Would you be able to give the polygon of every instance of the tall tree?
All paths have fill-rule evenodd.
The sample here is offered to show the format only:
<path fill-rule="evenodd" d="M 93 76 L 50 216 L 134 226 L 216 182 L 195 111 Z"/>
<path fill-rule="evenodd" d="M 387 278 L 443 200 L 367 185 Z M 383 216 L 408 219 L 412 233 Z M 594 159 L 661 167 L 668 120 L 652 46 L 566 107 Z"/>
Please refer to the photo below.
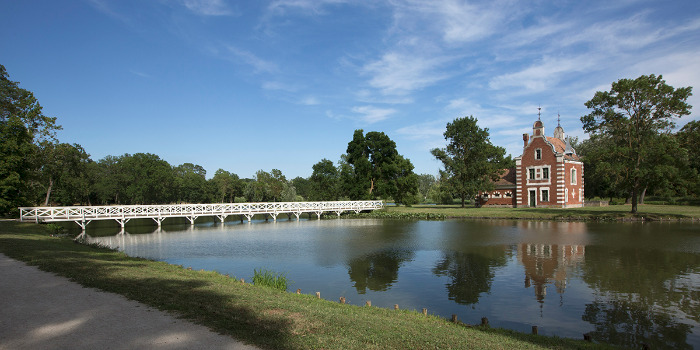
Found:
<path fill-rule="evenodd" d="M 667 132 L 675 125 L 673 119 L 690 113 L 691 106 L 686 101 L 691 94 L 692 87 L 680 88 L 676 89 L 666 84 L 661 75 L 657 76 L 653 75 L 643 75 L 636 79 L 622 79 L 613 83 L 610 91 L 596 92 L 593 98 L 585 103 L 591 112 L 581 118 L 585 132 L 592 134 L 604 134 L 610 136 L 615 146 L 614 150 L 618 156 L 618 163 L 624 167 L 624 186 L 632 198 L 632 213 L 637 213 L 638 196 L 643 187 L 643 179 L 654 169 L 650 167 L 649 157 L 655 147 L 656 135 L 662 132 Z"/>
<path fill-rule="evenodd" d="M 676 134 L 681 147 L 685 149 L 689 154 L 696 154 L 700 148 L 700 120 L 695 120 L 689 122 L 680 129 Z M 700 195 L 700 157 L 693 156 L 688 158 L 688 171 L 685 176 L 686 184 L 686 189 L 690 192 L 696 195 Z"/>
<path fill-rule="evenodd" d="M 333 162 L 327 159 L 323 159 L 312 166 L 313 171 L 311 176 L 309 179 L 312 185 L 312 190 L 309 199 L 315 201 L 334 201 L 338 199 L 338 169 L 334 166 Z"/>
<path fill-rule="evenodd" d="M 42 160 L 40 171 L 40 175 L 45 187 L 44 206 L 49 205 L 52 193 L 55 189 L 61 194 L 61 198 L 57 202 L 64 205 L 71 205 L 84 199 L 85 193 L 91 186 L 87 178 L 88 164 L 90 162 L 88 153 L 78 144 L 57 143 L 46 141 L 41 143 L 39 152 Z"/>
<path fill-rule="evenodd" d="M 388 198 L 392 198 L 398 203 L 412 203 L 417 192 L 417 179 L 413 173 L 413 166 L 410 161 L 398 154 L 395 142 L 382 132 L 369 132 L 365 135 L 363 130 L 359 129 L 354 132 L 353 138 L 348 145 L 345 158 L 341 162 L 341 178 L 344 183 L 341 185 L 351 199 Z M 344 164 L 345 159 L 350 167 Z"/>
<path fill-rule="evenodd" d="M 19 87 L 19 83 L 10 80 L 9 76 L 4 66 L 0 64 L 0 215 L 4 215 L 17 212 L 17 207 L 28 204 L 37 197 L 35 192 L 36 186 L 30 186 L 37 178 L 37 170 L 42 160 L 38 157 L 37 144 L 42 141 L 55 139 L 55 131 L 61 128 L 56 122 L 56 118 L 45 116 L 40 105 L 32 92 Z"/>
<path fill-rule="evenodd" d="M 235 201 L 235 197 L 242 195 L 243 189 L 242 183 L 237 174 L 231 173 L 222 169 L 218 169 L 215 173 L 214 177 L 210 180 L 214 185 L 216 196 L 215 195 L 216 201 L 233 203 Z"/>
<path fill-rule="evenodd" d="M 133 155 L 125 154 L 122 158 L 122 164 L 127 186 L 125 190 L 126 199 L 124 204 L 160 204 L 172 202 L 175 198 L 173 194 L 175 189 L 175 175 L 173 169 L 169 163 L 158 156 L 154 154 L 146 153 L 137 153 Z"/>
<path fill-rule="evenodd" d="M 206 171 L 202 166 L 191 163 L 185 163 L 178 166 L 173 169 L 175 174 L 176 186 L 178 190 L 178 200 L 187 203 L 202 203 L 208 201 L 209 197 L 209 184 L 206 180 Z"/>
<path fill-rule="evenodd" d="M 464 207 L 466 198 L 472 198 L 480 191 L 491 191 L 494 185 L 491 181 L 496 181 L 502 173 L 502 169 L 511 165 L 510 157 L 504 159 L 505 149 L 494 145 L 490 143 L 488 128 L 482 129 L 478 127 L 476 118 L 471 116 L 457 119 L 447 125 L 444 136 L 448 143 L 446 148 L 430 150 L 432 154 L 443 163 L 444 168 L 447 178 L 446 184 L 457 197 L 461 198 L 461 206 Z"/>

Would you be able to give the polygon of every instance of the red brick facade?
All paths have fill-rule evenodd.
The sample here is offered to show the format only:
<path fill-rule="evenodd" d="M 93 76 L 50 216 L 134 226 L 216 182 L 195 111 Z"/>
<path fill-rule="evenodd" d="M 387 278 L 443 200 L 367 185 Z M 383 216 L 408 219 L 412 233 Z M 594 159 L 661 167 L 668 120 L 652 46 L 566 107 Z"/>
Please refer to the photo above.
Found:
<path fill-rule="evenodd" d="M 532 135 L 523 134 L 524 145 L 523 154 L 515 159 L 516 165 L 515 169 L 507 169 L 506 172 L 496 184 L 496 190 L 488 193 L 480 193 L 476 203 L 485 206 L 540 207 L 583 207 L 583 164 L 571 146 L 565 141 L 564 132 L 561 126 L 557 126 L 554 133 L 555 137 L 545 137 L 543 122 L 539 121 L 534 123 Z M 515 177 L 510 183 L 510 173 L 514 173 Z M 513 194 L 509 197 L 505 196 L 508 191 Z"/>

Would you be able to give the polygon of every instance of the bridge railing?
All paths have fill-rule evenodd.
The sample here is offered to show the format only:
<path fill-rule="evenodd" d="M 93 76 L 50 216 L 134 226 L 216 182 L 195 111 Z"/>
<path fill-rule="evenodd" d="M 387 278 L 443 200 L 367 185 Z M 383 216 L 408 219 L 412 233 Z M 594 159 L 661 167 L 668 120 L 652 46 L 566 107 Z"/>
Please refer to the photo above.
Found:
<path fill-rule="evenodd" d="M 346 211 L 359 211 L 380 209 L 384 206 L 382 200 L 366 200 L 364 201 L 335 201 L 313 202 L 277 202 L 243 203 L 186 204 L 146 205 L 87 206 L 53 207 L 20 207 L 20 220 L 25 221 L 45 222 L 68 221 L 75 221 L 84 228 L 87 222 L 94 220 L 104 220 L 115 219 L 123 225 L 130 219 L 153 218 L 159 225 L 162 220 L 168 217 L 187 217 L 193 223 L 198 216 L 217 216 L 223 221 L 227 215 L 244 215 L 250 220 L 254 214 L 269 214 L 275 219 L 278 214 L 291 213 L 295 214 L 298 218 L 301 213 L 315 213 L 319 216 L 324 212 L 335 212 L 339 215 Z"/>

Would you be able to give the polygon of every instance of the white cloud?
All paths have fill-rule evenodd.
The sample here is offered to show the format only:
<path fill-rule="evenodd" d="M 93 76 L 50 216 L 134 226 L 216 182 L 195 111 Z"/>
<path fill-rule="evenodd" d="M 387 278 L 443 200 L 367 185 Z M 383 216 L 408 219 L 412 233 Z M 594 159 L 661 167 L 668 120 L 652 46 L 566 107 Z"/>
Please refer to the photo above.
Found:
<path fill-rule="evenodd" d="M 489 83 L 489 88 L 498 90 L 511 87 L 524 88 L 523 93 L 532 93 L 547 90 L 555 89 L 561 78 L 568 73 L 579 72 L 592 69 L 595 64 L 595 58 L 590 56 L 579 56 L 570 58 L 558 58 L 544 57 L 541 61 L 518 72 L 499 75 L 491 79 Z"/>
<path fill-rule="evenodd" d="M 283 14 L 290 10 L 299 10 L 305 13 L 322 14 L 324 6 L 346 3 L 346 0 L 277 0 L 269 4 L 268 9 L 271 13 L 278 14 Z"/>
<path fill-rule="evenodd" d="M 183 4 L 191 11 L 195 13 L 200 15 L 213 16 L 219 16 L 232 15 L 235 13 L 221 0 L 183 0 Z"/>
<path fill-rule="evenodd" d="M 360 119 L 367 124 L 371 124 L 388 119 L 391 115 L 397 112 L 395 109 L 387 108 L 379 108 L 372 106 L 357 106 L 352 108 L 353 112 L 361 115 Z"/>
<path fill-rule="evenodd" d="M 380 90 L 384 95 L 405 95 L 409 93 L 429 86 L 449 77 L 445 71 L 441 72 L 440 69 L 448 60 L 442 57 L 433 57 L 425 58 L 412 55 L 402 54 L 391 52 L 383 55 L 381 59 L 367 64 L 362 68 L 362 72 L 372 76 L 369 81 L 370 86 Z"/>
<path fill-rule="evenodd" d="M 503 24 L 507 13 L 514 13 L 514 4 L 510 4 L 506 1 L 467 2 L 456 0 L 426 1 L 420 0 L 406 0 L 404 1 L 390 1 L 394 8 L 395 26 L 394 31 L 398 32 L 407 30 L 419 33 L 433 31 L 437 32 L 442 37 L 443 41 L 449 44 L 457 44 L 475 41 L 488 37 L 497 31 Z M 502 11 L 507 7 L 510 11 Z"/>

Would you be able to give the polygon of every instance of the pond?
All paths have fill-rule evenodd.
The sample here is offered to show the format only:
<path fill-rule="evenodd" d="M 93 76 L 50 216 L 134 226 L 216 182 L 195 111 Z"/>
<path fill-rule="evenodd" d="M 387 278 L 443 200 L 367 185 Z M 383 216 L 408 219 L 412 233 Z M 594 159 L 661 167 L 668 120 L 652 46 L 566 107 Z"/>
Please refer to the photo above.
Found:
<path fill-rule="evenodd" d="M 311 294 L 319 291 L 324 299 L 336 301 L 342 296 L 351 304 L 364 305 L 368 300 L 376 307 L 422 310 L 447 318 L 454 314 L 463 322 L 477 324 L 486 316 L 491 325 L 530 333 L 532 326 L 538 326 L 539 333 L 580 339 L 589 331 L 595 340 L 628 346 L 649 345 L 653 348 L 700 348 L 700 226 L 690 223 L 610 223 L 461 220 L 427 221 L 364 219 L 334 219 L 327 220 L 228 222 L 224 224 L 171 225 L 155 230 L 149 226 L 127 226 L 127 233 L 115 234 L 115 227 L 87 229 L 90 240 L 118 248 L 129 255 L 164 261 L 196 269 L 214 270 L 250 281 L 254 270 L 262 268 L 284 273 L 291 282 L 288 290 Z"/>

